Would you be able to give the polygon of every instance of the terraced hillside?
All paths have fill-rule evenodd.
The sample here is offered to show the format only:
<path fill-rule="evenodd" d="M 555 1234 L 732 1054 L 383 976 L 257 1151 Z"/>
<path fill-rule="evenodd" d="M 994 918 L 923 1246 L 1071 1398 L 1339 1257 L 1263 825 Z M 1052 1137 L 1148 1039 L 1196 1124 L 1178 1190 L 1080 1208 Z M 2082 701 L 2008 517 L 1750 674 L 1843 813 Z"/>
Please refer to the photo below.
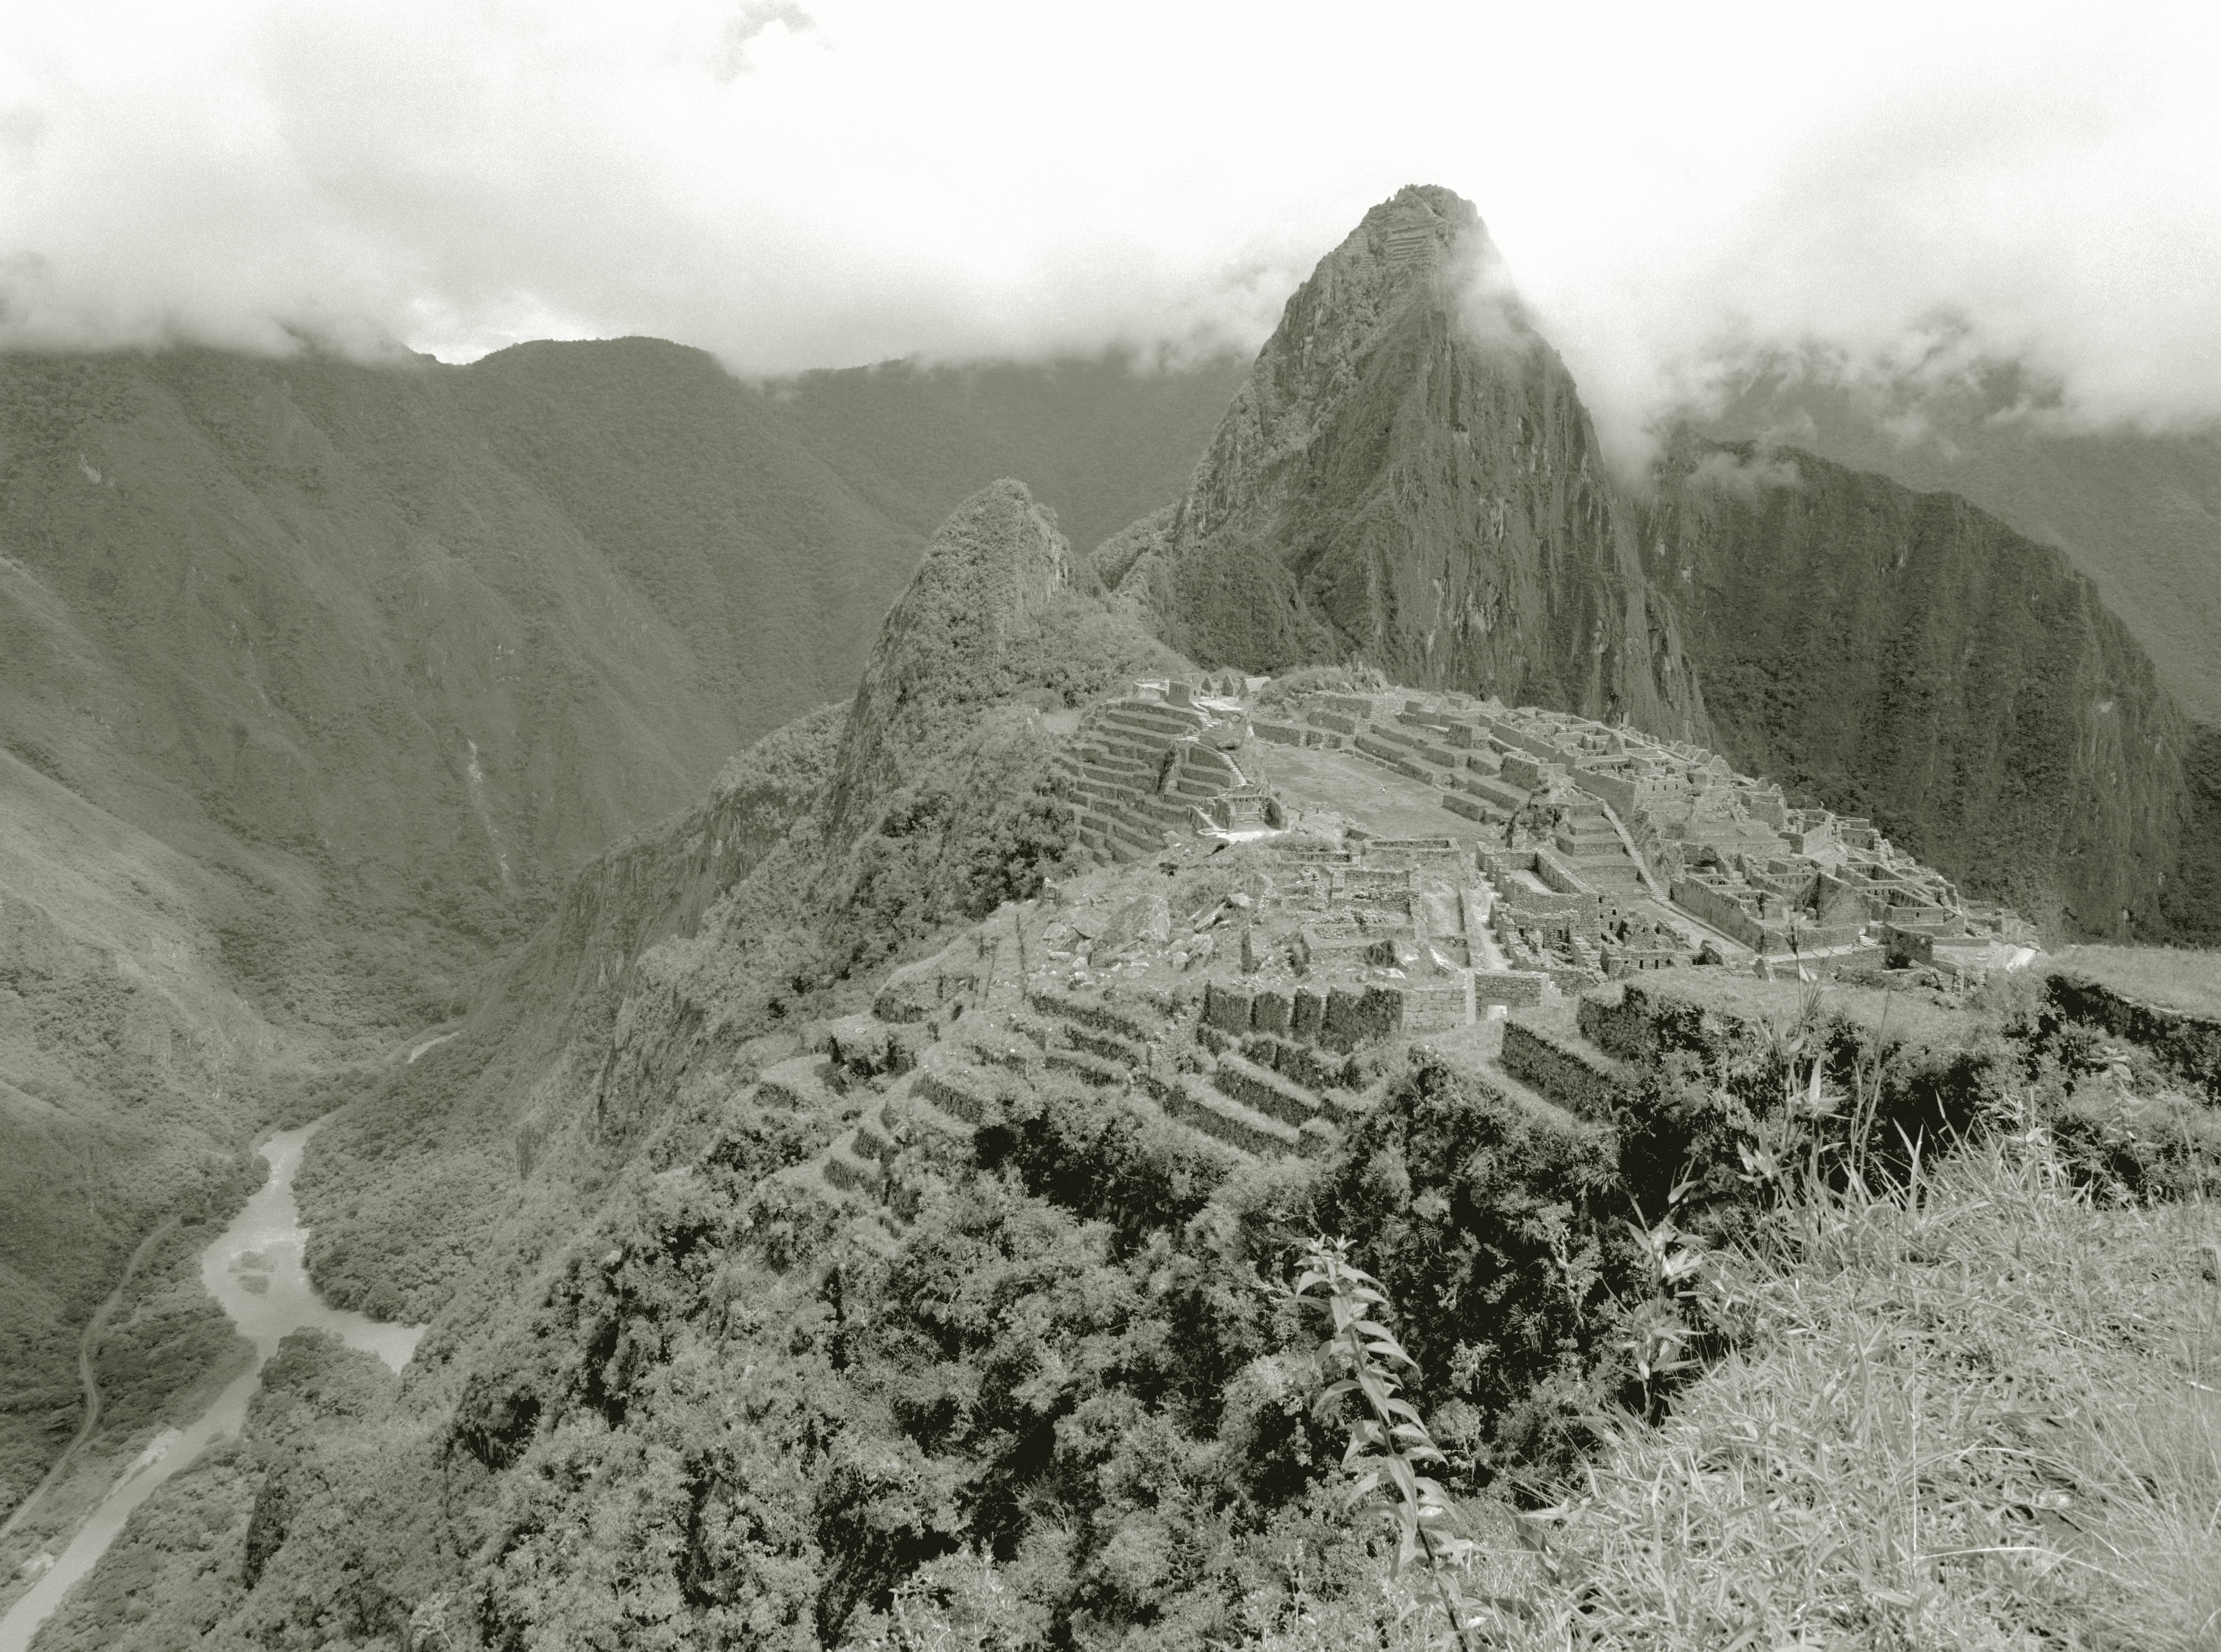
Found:
<path fill-rule="evenodd" d="M 1867 824 L 1801 809 L 1686 744 L 1651 742 L 1569 717 L 1440 695 L 1258 694 L 1268 683 L 1221 676 L 1139 682 L 1088 712 L 1057 760 L 1092 863 L 889 979 L 873 1007 L 823 1028 L 811 1049 L 766 1070 L 746 1100 L 834 1121 L 823 1150 L 780 1176 L 882 1240 L 904 1231 L 883 1198 L 904 1140 L 962 1144 L 1039 1105 L 1045 1088 L 1073 1081 L 1148 1114 L 1225 1163 L 1332 1154 L 1422 1045 L 1541 1122 L 1607 1124 L 1658 1077 L 1663 1025 L 1717 998 L 1780 1009 L 1824 973 L 1878 1026 L 1883 988 L 1925 993 L 2033 964 L 2028 929 L 2008 912 L 1961 903 L 1950 884 L 1890 848 Z"/>
<path fill-rule="evenodd" d="M 433 1325 L 400 1386 L 303 1346 L 241 1449 L 169 1485 L 58 1627 L 83 1645 L 122 1606 L 148 1625 L 353 1623 L 361 1633 L 499 1646 L 560 1633 L 706 1641 L 743 1622 L 773 1624 L 791 1645 L 871 1645 L 892 1620 L 963 1626 L 1003 1612 L 1024 1646 L 1076 1623 L 1100 1639 L 1253 1640 L 1327 1611 L 1369 1612 L 1375 1568 L 1334 1475 L 1342 1443 L 1315 1421 L 1316 1335 L 1294 1316 L 1286 1283 L 1313 1234 L 1338 1233 L 1388 1287 L 1424 1415 L 1472 1506 L 1579 1474 L 1586 1416 L 1667 1403 L 1647 1350 L 1697 1345 L 1642 1245 L 1730 1246 L 1763 1217 L 1765 1153 L 1927 1150 L 2020 1105 L 2073 1174 L 2145 1197 L 2201 1184 L 2211 1132 L 2172 1088 L 2166 1052 L 2075 1025 L 2011 914 L 1974 904 L 1860 823 L 1799 808 L 1697 748 L 1455 695 L 1135 672 L 1057 710 L 1027 674 L 1049 652 L 1012 609 L 966 633 L 965 676 L 1021 697 L 915 710 L 923 740 L 860 755 L 821 716 L 759 750 L 755 784 L 599 863 L 488 1012 L 339 1123 L 313 1201 L 325 1278 L 376 1289 L 404 1275 Z M 939 767 L 966 774 L 982 727 L 1019 729 L 1063 824 L 1033 883 L 939 927 L 890 969 L 850 950 L 852 913 L 913 913 L 921 875 L 972 863 L 951 818 L 920 806 Z M 936 541 L 918 614 L 995 572 L 1059 564 L 1023 489 L 995 488 Z M 382 1190 L 340 1177 L 383 1131 L 409 1147 Z M 923 643 L 917 614 L 890 619 L 876 695 Z M 849 795 L 848 836 L 822 829 L 839 775 L 879 773 Z M 1053 592 L 1029 621 L 1055 638 L 1086 634 Z M 1815 1088 L 1864 1087 L 1858 1109 L 1789 1107 Z M 803 976 L 834 942 L 849 975 Z"/>

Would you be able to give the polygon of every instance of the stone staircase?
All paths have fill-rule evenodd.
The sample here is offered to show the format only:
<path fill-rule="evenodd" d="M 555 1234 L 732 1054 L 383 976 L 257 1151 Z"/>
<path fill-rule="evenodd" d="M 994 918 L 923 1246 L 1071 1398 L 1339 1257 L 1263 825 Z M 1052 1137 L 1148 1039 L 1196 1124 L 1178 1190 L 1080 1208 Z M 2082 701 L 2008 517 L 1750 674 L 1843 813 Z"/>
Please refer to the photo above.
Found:
<path fill-rule="evenodd" d="M 1554 835 L 1557 857 L 1590 888 L 1607 894 L 1639 895 L 1645 891 L 1642 869 L 1629 851 L 1620 832 L 1600 801 L 1583 795 L 1569 802 Z"/>

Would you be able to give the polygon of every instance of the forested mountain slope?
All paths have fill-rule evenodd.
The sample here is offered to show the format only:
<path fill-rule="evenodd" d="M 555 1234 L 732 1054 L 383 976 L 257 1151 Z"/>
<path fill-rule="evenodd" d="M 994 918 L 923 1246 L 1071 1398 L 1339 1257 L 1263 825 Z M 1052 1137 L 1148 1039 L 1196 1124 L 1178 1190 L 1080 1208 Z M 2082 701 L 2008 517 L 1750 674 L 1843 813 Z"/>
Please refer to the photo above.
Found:
<path fill-rule="evenodd" d="M 790 430 L 875 507 L 923 539 L 963 500 L 1000 477 L 1019 477 L 1056 514 L 1060 529 L 1076 550 L 1085 552 L 1132 521 L 1177 497 L 1248 369 L 1247 358 L 1231 352 L 1158 364 L 1115 352 L 1098 359 L 932 366 L 905 363 L 809 373 L 768 387 Z"/>
<path fill-rule="evenodd" d="M 1871 818 L 1895 839 L 1986 895 L 2013 904 L 2053 934 L 2210 935 L 2221 910 L 2176 901 L 2205 831 L 2185 767 L 2195 727 L 2158 684 L 2149 656 L 2058 550 L 2030 540 L 1952 493 L 1915 493 L 1892 481 L 1790 450 L 1725 449 L 1689 441 L 1666 463 L 1645 526 L 1659 576 L 1673 584 L 1722 744 L 1738 760 L 1844 813 Z"/>
<path fill-rule="evenodd" d="M 1918 490 L 1952 490 L 2033 539 L 2061 548 L 2153 658 L 2162 683 L 2200 723 L 2221 725 L 2221 655 L 2212 644 L 2221 633 L 2221 429 L 2079 429 L 2018 373 L 2000 370 L 1966 383 L 1854 386 L 1785 360 L 1756 371 L 1702 428 L 1720 439 L 1786 442 L 1855 469 L 1877 471 Z"/>

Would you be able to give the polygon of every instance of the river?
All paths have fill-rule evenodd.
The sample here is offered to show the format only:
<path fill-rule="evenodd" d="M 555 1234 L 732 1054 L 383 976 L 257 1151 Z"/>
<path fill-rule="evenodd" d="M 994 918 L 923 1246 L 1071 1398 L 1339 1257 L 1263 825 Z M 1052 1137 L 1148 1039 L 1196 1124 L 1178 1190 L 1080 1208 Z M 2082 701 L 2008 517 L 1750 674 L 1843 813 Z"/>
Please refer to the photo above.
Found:
<path fill-rule="evenodd" d="M 327 1305 L 316 1293 L 303 1266 L 303 1231 L 291 1185 L 306 1142 L 323 1120 L 304 1127 L 272 1136 L 258 1150 L 271 1167 L 268 1181 L 200 1258 L 203 1281 L 255 1348 L 254 1367 L 224 1389 L 207 1410 L 184 1429 L 165 1429 L 127 1469 L 36 1584 L 0 1617 L 0 1652 L 25 1652 L 38 1628 L 53 1614 L 72 1584 L 89 1573 L 137 1506 L 214 1440 L 239 1432 L 264 1365 L 287 1334 L 307 1326 L 330 1331 L 398 1371 L 410 1357 L 424 1328 L 387 1324 Z"/>

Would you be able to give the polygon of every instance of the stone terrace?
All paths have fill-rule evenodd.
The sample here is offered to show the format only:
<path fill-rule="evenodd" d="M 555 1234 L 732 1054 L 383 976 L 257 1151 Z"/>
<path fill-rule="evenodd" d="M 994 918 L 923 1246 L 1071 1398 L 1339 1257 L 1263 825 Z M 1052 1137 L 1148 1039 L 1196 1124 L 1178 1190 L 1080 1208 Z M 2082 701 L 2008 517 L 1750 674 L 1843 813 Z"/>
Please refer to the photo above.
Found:
<path fill-rule="evenodd" d="M 1178 683 L 1138 685 L 1135 694 L 1091 709 L 1056 764 L 1078 813 L 1080 843 L 1100 859 L 1123 863 L 1163 849 L 1167 835 L 1201 831 L 1237 837 L 1279 824 L 1277 811 L 1230 754 L 1247 739 L 1247 716 L 1238 700 L 1207 696 Z"/>

